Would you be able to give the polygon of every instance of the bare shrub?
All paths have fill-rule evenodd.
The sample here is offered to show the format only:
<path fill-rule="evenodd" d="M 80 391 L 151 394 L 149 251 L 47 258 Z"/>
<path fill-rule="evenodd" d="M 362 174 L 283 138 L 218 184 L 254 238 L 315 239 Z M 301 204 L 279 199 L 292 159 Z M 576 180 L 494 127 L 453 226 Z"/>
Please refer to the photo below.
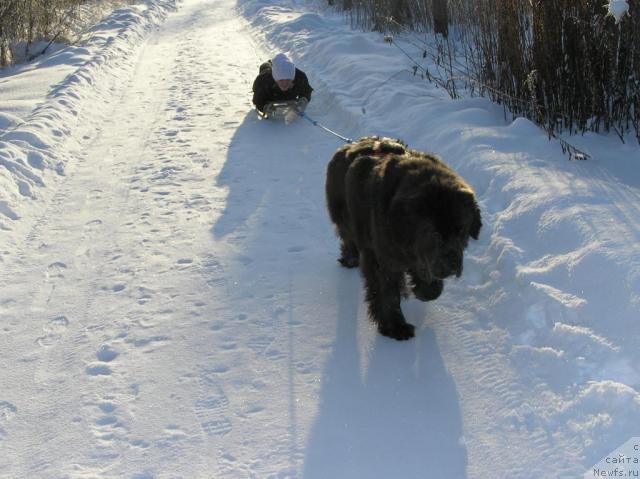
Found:
<path fill-rule="evenodd" d="M 622 138 L 633 131 L 640 142 L 640 0 L 627 0 L 629 11 L 619 23 L 606 12 L 609 0 L 350 0 L 348 11 L 354 26 L 386 32 L 428 32 L 434 37 L 422 45 L 424 52 L 413 51 L 416 58 L 431 57 L 439 65 L 450 65 L 443 70 L 448 78 L 438 79 L 441 84 L 454 85 L 461 80 L 472 92 L 490 96 L 514 114 L 525 116 L 545 127 L 551 135 L 558 132 L 615 131 Z M 457 86 L 446 88 L 456 98 Z M 452 44 L 442 40 L 453 32 Z"/>
<path fill-rule="evenodd" d="M 30 59 L 47 48 L 33 49 L 34 44 L 38 42 L 51 42 L 64 39 L 73 21 L 78 8 L 82 4 L 87 0 L 1 0 L 0 5 L 0 67 L 11 64 L 16 58 Z"/>

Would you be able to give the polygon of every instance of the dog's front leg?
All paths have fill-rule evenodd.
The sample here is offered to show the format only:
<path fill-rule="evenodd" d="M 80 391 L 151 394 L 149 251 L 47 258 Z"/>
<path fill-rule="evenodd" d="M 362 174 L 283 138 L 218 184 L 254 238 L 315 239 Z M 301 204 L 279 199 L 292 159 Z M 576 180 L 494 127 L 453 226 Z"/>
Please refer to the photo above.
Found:
<path fill-rule="evenodd" d="M 354 242 L 342 241 L 341 244 L 341 255 L 339 259 L 340 264 L 347 268 L 353 268 L 359 266 L 359 252 L 357 247 Z"/>
<path fill-rule="evenodd" d="M 422 301 L 429 301 L 437 299 L 442 293 L 444 284 L 443 280 L 435 279 L 429 280 L 425 279 L 413 270 L 409 270 L 409 275 L 413 284 L 412 290 L 416 298 Z"/>
<path fill-rule="evenodd" d="M 364 250 L 361 257 L 362 262 L 361 267 L 366 289 L 366 298 L 371 319 L 377 324 L 378 330 L 381 334 L 398 340 L 406 340 L 412 338 L 416 332 L 414 326 L 406 322 L 400 306 L 401 294 L 404 284 L 404 274 L 393 272 L 381 266 L 372 251 Z"/>

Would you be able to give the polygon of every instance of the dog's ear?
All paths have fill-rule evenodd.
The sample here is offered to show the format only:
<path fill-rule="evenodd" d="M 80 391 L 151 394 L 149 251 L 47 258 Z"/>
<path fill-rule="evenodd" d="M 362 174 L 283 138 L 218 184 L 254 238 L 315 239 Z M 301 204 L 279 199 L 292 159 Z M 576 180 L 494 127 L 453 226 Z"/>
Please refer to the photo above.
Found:
<path fill-rule="evenodd" d="M 424 202 L 424 195 L 422 191 L 418 190 L 408 190 L 399 188 L 400 183 L 400 178 L 395 178 L 395 182 L 390 179 L 394 176 L 390 174 L 386 179 L 387 190 L 382 193 L 384 204 L 388 205 L 385 212 L 393 235 L 405 241 L 414 240 L 417 223 L 417 219 L 419 215 L 418 211 L 420 207 Z"/>
<path fill-rule="evenodd" d="M 482 227 L 481 215 L 480 210 L 478 205 L 474 194 L 471 190 L 465 193 L 466 198 L 465 201 L 472 212 L 472 218 L 469 233 L 473 239 L 478 240 L 481 227 Z"/>
<path fill-rule="evenodd" d="M 391 201 L 387 214 L 387 222 L 391 237 L 395 238 L 395 243 L 400 244 L 407 243 L 415 240 L 417 223 L 415 216 L 415 210 L 413 207 L 414 198 L 409 198 L 405 196 L 396 194 Z"/>
<path fill-rule="evenodd" d="M 480 212 L 479 208 L 476 203 L 476 205 L 474 213 L 474 218 L 472 224 L 471 231 L 470 229 L 470 234 L 473 239 L 478 240 L 480 231 L 482 224 Z"/>

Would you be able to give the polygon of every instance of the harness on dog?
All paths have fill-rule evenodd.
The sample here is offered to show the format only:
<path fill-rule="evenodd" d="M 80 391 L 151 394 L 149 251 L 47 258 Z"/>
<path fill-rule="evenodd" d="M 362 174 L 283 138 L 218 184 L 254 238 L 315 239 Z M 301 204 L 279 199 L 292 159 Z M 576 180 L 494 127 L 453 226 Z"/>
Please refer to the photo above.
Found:
<path fill-rule="evenodd" d="M 353 147 L 349 148 L 347 154 L 350 156 L 366 156 L 380 158 L 385 158 L 391 155 L 404 155 L 407 151 L 406 146 L 399 140 L 395 140 L 391 138 L 373 136 L 360 139 Z"/>
<path fill-rule="evenodd" d="M 394 154 L 404 154 L 406 151 L 404 147 L 400 143 L 393 141 L 389 140 L 385 138 L 383 141 L 374 141 L 372 152 L 367 154 L 370 156 L 382 158 Z"/>

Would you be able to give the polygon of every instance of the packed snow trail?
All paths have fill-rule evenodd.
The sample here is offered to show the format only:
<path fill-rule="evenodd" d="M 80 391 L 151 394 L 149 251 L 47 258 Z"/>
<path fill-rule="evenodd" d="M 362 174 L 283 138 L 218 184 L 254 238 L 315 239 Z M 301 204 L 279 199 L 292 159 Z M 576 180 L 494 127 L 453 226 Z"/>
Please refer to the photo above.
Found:
<path fill-rule="evenodd" d="M 64 179 L 2 276 L 4 384 L 9 385 L 0 398 L 0 477 L 199 478 L 278 477 L 325 477 L 333 468 L 350 477 L 362 469 L 381 474 L 405 469 L 404 478 L 421 477 L 426 467 L 439 470 L 443 456 L 461 478 L 467 458 L 460 444 L 461 424 L 453 387 L 431 334 L 407 345 L 377 344 L 367 387 L 362 386 L 356 327 L 370 328 L 363 318 L 357 272 L 342 272 L 334 260 L 338 248 L 325 212 L 322 188 L 325 163 L 339 144 L 303 122 L 288 126 L 258 120 L 249 104 L 251 81 L 267 52 L 257 51 L 244 24 L 234 14 L 231 4 L 194 0 L 186 3 L 137 52 L 137 70 L 105 119 L 95 118 L 95 131 L 69 165 Z M 382 419 L 379 414 L 405 387 L 410 390 Z M 410 365 L 418 354 L 424 359 L 417 384 Z M 328 371 L 337 370 L 332 385 L 320 382 L 325 363 Z M 359 436 L 385 434 L 389 443 Z M 340 341 L 334 345 L 337 317 Z M 340 442 L 324 443 L 336 435 Z"/>
<path fill-rule="evenodd" d="M 82 155 L 76 158 L 45 213 L 34 226 L 11 270 L 3 272 L 3 302 L 11 319 L 2 330 L 9 388 L 2 393 L 0 477 L 243 477 L 296 470 L 303 438 L 298 436 L 296 376 L 307 391 L 316 388 L 314 379 L 305 379 L 322 347 L 293 356 L 293 339 L 302 326 L 295 318 L 306 315 L 296 304 L 303 292 L 291 288 L 306 278 L 295 270 L 296 258 L 302 263 L 322 240 L 304 234 L 304 242 L 289 243 L 291 232 L 324 215 L 321 198 L 308 194 L 309 184 L 321 177 L 320 162 L 310 167 L 300 144 L 283 142 L 281 138 L 309 137 L 311 132 L 260 123 L 249 108 L 250 77 L 259 61 L 245 31 L 228 3 L 193 2 L 186 4 L 139 50 L 137 72 Z M 289 275 L 253 275 L 248 264 L 289 264 Z M 319 325 L 305 325 L 306 344 L 323 341 Z M 260 235 L 270 222 L 277 241 Z M 280 206 L 275 192 L 288 191 Z M 295 162 L 276 161 L 279 157 L 296 158 Z"/>

